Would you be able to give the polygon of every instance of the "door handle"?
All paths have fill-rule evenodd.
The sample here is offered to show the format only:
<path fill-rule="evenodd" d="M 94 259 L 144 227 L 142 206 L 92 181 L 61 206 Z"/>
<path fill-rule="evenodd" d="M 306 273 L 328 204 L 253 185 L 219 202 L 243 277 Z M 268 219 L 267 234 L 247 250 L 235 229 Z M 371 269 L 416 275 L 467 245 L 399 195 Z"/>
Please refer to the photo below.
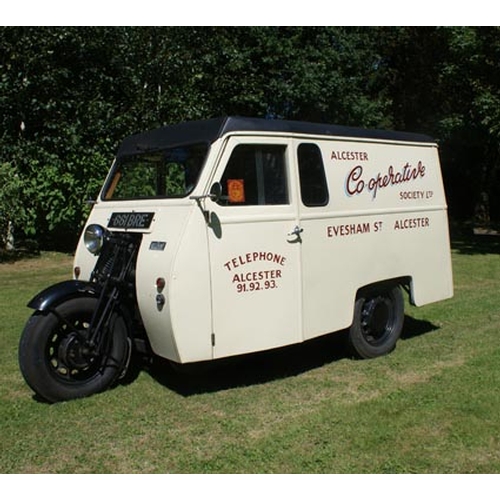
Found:
<path fill-rule="evenodd" d="M 294 236 L 298 238 L 300 238 L 300 234 L 303 232 L 303 228 L 302 228 L 297 225 L 289 234 L 288 232 L 288 236 Z"/>
<path fill-rule="evenodd" d="M 288 242 L 293 244 L 294 243 L 302 243 L 301 233 L 303 232 L 303 228 L 302 228 L 297 225 L 289 234 L 288 232 Z"/>

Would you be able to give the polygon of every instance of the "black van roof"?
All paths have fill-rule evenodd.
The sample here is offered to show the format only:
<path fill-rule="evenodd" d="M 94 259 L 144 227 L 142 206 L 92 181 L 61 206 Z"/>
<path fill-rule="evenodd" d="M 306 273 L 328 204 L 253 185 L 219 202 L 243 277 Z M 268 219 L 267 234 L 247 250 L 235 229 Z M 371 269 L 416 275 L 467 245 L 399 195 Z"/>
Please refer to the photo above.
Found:
<path fill-rule="evenodd" d="M 422 134 L 371 129 L 298 121 L 240 117 L 224 117 L 205 120 L 185 122 L 160 128 L 130 136 L 124 139 L 118 150 L 118 156 L 123 156 L 178 146 L 189 143 L 211 143 L 228 132 L 266 132 L 285 133 L 362 138 L 396 141 L 433 143 L 434 139 Z"/>

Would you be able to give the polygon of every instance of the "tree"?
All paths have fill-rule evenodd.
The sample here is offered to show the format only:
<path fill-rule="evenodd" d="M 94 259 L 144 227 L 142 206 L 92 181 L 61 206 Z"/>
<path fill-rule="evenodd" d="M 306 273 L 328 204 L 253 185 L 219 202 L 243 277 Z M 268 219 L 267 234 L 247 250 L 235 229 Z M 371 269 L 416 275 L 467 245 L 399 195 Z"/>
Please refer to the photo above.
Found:
<path fill-rule="evenodd" d="M 22 184 L 16 170 L 9 163 L 0 163 L 0 185 L 2 187 L 0 191 L 0 250 L 5 248 L 12 251 L 14 244 L 14 237 L 13 235 L 15 226 L 21 226 L 25 217 L 24 207 L 21 202 L 21 196 Z"/>
<path fill-rule="evenodd" d="M 22 200 L 25 213 L 23 232 L 40 238 L 45 245 L 55 238 L 61 243 L 72 246 L 85 216 L 84 198 L 97 193 L 98 186 L 104 177 L 117 140 L 115 136 L 120 129 L 120 116 L 115 105 L 121 91 L 115 87 L 114 75 L 118 72 L 111 53 L 112 31 L 105 29 L 51 28 L 4 28 L 0 33 L 1 60 L 0 105 L 2 124 L 2 145 L 0 160 L 18 172 L 22 186 Z"/>
<path fill-rule="evenodd" d="M 392 114 L 397 128 L 425 132 L 436 138 L 440 145 L 442 162 L 451 216 L 461 220 L 472 219 L 480 206 L 487 220 L 500 221 L 499 187 L 500 91 L 498 86 L 500 71 L 497 62 L 500 56 L 500 28 L 465 27 L 425 28 L 380 28 L 381 49 L 384 55 L 382 65 L 386 78 L 385 90 L 392 99 Z M 489 201 L 486 208 L 483 200 Z"/>
<path fill-rule="evenodd" d="M 453 163 L 455 176 L 449 180 L 453 187 L 454 205 L 467 207 L 468 212 L 459 215 L 470 217 L 479 209 L 484 215 L 485 223 L 492 221 L 500 222 L 500 91 L 498 84 L 500 77 L 500 70 L 498 63 L 500 56 L 500 27 L 463 27 L 447 29 L 449 44 L 449 57 L 445 66 L 445 77 L 444 86 L 449 88 L 452 102 L 448 103 L 451 118 L 443 123 L 449 126 L 443 130 L 443 138 L 447 139 L 446 143 L 445 154 Z"/>
<path fill-rule="evenodd" d="M 89 211 L 84 199 L 95 198 L 120 140 L 129 134 L 180 121 L 230 115 L 283 118 L 423 132 L 435 137 L 440 145 L 451 216 L 463 219 L 472 217 L 481 199 L 488 219 L 500 221 L 500 154 L 498 146 L 500 137 L 500 66 L 500 27 L 361 27 L 257 27 L 54 27 L 0 27 L 0 162 L 4 172 L 16 172 L 15 183 L 23 213 L 14 226 L 19 233 L 36 237 L 42 246 L 63 245 L 71 249 Z"/>

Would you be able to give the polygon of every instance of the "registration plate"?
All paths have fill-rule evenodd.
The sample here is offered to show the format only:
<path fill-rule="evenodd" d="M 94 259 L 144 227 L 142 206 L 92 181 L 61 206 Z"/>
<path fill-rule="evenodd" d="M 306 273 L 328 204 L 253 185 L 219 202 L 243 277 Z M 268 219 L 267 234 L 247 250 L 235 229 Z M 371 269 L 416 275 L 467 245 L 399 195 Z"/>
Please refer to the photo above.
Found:
<path fill-rule="evenodd" d="M 148 229 L 152 222 L 155 213 L 149 212 L 116 212 L 112 214 L 108 224 L 108 228 L 125 229 Z"/>

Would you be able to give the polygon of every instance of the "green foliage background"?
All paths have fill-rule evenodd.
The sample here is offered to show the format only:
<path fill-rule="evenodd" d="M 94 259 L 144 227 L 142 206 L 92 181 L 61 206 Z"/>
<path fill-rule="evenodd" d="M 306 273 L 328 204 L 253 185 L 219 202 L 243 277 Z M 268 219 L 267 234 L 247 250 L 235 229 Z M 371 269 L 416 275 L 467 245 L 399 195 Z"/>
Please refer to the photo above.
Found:
<path fill-rule="evenodd" d="M 500 63 L 500 27 L 86 27 L 4 27 L 0 31 L 0 244 L 4 244 L 6 223 L 11 219 L 18 238 L 35 238 L 43 248 L 72 248 L 89 210 L 84 200 L 95 197 L 120 140 L 126 135 L 169 123 L 233 114 L 273 118 L 287 118 L 428 133 L 439 141 L 451 216 L 462 221 L 480 217 L 482 224 L 500 221 Z"/>

